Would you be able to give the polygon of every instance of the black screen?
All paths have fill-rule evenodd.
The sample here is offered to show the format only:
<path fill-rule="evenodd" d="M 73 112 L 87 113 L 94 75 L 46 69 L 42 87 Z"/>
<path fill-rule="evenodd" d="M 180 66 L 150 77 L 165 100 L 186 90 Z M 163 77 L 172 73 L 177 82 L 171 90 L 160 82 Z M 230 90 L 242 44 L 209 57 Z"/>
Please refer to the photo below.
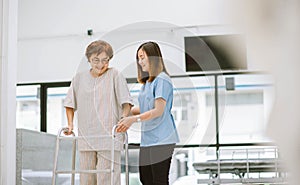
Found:
<path fill-rule="evenodd" d="M 187 72 L 192 71 L 201 71 L 224 70 L 243 70 L 247 69 L 246 45 L 243 35 L 233 34 L 235 35 L 222 35 L 204 36 L 186 37 L 184 38 L 185 44 L 185 64 Z"/>

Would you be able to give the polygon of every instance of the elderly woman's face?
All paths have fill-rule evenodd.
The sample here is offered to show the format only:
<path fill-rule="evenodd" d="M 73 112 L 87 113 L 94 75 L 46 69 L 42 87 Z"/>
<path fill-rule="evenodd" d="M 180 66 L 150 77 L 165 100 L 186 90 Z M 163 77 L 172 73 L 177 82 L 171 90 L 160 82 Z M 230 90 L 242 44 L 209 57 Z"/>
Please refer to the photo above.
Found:
<path fill-rule="evenodd" d="M 109 63 L 110 58 L 109 57 L 105 52 L 103 52 L 98 55 L 96 54 L 92 54 L 90 58 L 89 59 L 92 69 L 95 74 L 100 75 L 102 74 L 108 69 Z"/>

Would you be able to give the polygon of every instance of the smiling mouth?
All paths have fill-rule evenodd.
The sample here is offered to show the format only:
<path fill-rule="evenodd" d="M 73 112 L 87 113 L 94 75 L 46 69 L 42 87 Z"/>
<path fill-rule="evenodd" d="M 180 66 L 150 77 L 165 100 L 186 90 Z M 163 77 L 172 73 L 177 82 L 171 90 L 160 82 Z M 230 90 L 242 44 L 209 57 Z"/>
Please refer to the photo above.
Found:
<path fill-rule="evenodd" d="M 96 67 L 97 70 L 102 71 L 104 68 L 104 66 L 100 68 L 98 67 Z"/>

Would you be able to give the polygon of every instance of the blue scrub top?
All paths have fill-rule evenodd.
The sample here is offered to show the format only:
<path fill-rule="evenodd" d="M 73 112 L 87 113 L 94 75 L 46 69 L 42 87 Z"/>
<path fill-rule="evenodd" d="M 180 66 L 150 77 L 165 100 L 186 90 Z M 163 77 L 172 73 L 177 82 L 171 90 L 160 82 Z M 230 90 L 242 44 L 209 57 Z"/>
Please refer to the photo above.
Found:
<path fill-rule="evenodd" d="M 170 144 L 174 144 L 179 142 L 179 138 L 171 111 L 172 107 L 173 99 L 173 87 L 172 82 L 169 76 L 166 73 L 162 72 L 151 82 L 146 82 L 142 87 L 138 98 L 139 102 L 140 114 L 150 110 L 154 108 L 155 99 L 159 98 L 163 98 L 166 102 L 166 106 L 162 115 L 161 116 L 147 121 L 143 121 L 141 127 L 142 131 L 141 138 L 141 146 L 143 147 L 159 145 Z"/>

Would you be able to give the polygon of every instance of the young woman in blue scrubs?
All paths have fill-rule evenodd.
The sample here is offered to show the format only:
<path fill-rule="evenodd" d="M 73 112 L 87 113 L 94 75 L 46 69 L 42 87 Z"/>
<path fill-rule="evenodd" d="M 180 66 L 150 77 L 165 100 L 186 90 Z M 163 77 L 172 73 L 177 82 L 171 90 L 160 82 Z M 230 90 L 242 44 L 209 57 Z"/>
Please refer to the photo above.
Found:
<path fill-rule="evenodd" d="M 132 116 L 126 117 L 119 121 L 117 131 L 124 132 L 135 122 L 140 123 L 142 129 L 139 159 L 139 163 L 140 179 L 143 185 L 168 185 L 169 181 L 168 177 L 172 156 L 175 146 L 179 139 L 174 120 L 171 113 L 173 98 L 173 87 L 172 82 L 166 70 L 160 49 L 157 43 L 153 42 L 146 42 L 139 47 L 136 55 L 138 75 L 138 82 L 143 84 L 138 98 L 140 106 L 131 108 Z"/>

